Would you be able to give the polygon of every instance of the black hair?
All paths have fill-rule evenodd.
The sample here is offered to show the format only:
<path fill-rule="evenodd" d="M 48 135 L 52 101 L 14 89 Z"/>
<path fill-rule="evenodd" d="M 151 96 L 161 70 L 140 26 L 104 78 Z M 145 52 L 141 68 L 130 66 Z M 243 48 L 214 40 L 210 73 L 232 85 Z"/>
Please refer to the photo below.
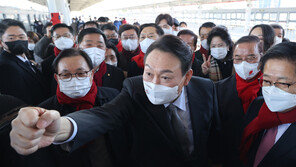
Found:
<path fill-rule="evenodd" d="M 229 50 L 226 56 L 226 58 L 230 58 L 232 57 L 233 41 L 232 42 L 231 37 L 227 30 L 224 29 L 226 28 L 220 27 L 214 27 L 210 32 L 208 36 L 207 41 L 208 46 L 210 46 L 211 42 L 214 37 L 220 37 L 222 41 L 224 41 L 229 48 Z M 211 48 L 210 50 L 209 48 L 209 56 L 210 54 Z"/>
<path fill-rule="evenodd" d="M 181 26 L 181 24 L 185 24 L 187 27 L 187 23 L 183 21 L 181 22 L 180 22 L 179 26 Z"/>
<path fill-rule="evenodd" d="M 106 46 L 106 48 L 111 49 L 115 52 L 115 55 L 117 59 L 117 63 L 119 64 L 119 60 L 120 54 L 117 48 L 113 43 L 109 42 L 108 42 Z"/>
<path fill-rule="evenodd" d="M 99 24 L 97 22 L 93 21 L 87 21 L 87 22 L 83 24 L 83 29 L 85 29 L 85 26 L 88 25 L 94 25 L 98 28 L 99 28 Z"/>
<path fill-rule="evenodd" d="M 206 22 L 202 24 L 199 28 L 199 35 L 202 27 L 203 29 L 203 27 L 206 28 L 213 28 L 217 25 L 212 22 Z"/>
<path fill-rule="evenodd" d="M 276 45 L 269 49 L 265 54 L 260 60 L 260 69 L 263 73 L 264 69 L 264 67 L 267 61 L 271 59 L 286 60 L 286 61 L 292 63 L 296 68 L 296 43 L 294 42 L 285 42 Z M 276 68 L 275 66 L 274 68 Z"/>
<path fill-rule="evenodd" d="M 105 23 L 102 27 L 101 25 L 101 30 L 103 31 L 108 30 L 113 31 L 113 30 L 117 32 L 118 32 L 117 28 L 114 24 L 110 23 L 106 24 Z"/>
<path fill-rule="evenodd" d="M 43 34 L 46 34 L 47 30 L 46 32 L 46 28 L 53 25 L 53 23 L 52 22 L 48 22 L 43 26 L 42 30 Z"/>
<path fill-rule="evenodd" d="M 259 27 L 261 28 L 263 37 L 264 45 L 263 44 L 264 52 L 266 52 L 274 43 L 275 33 L 273 29 L 270 25 L 264 24 L 258 24 L 260 25 L 255 25 L 250 31 L 249 35 L 251 35 L 251 33 L 255 28 Z"/>
<path fill-rule="evenodd" d="M 73 35 L 74 31 L 72 27 L 67 25 L 68 24 L 62 23 L 57 23 L 59 24 L 55 24 L 51 29 L 51 33 L 53 36 L 53 33 L 56 29 L 61 28 L 65 28 L 69 29 L 70 32 L 73 36 L 74 34 Z"/>
<path fill-rule="evenodd" d="M 176 27 L 178 27 L 180 23 L 179 22 L 176 18 L 173 18 L 173 23 L 174 21 L 173 25 Z"/>
<path fill-rule="evenodd" d="M 180 60 L 181 66 L 182 75 L 185 75 L 188 70 L 191 69 L 192 61 L 192 52 L 189 46 L 182 40 L 178 37 L 171 35 L 165 35 L 161 37 L 153 43 L 151 44 L 146 53 L 144 58 L 144 62 L 145 62 L 147 57 L 152 51 L 156 49 L 161 51 L 170 53 L 174 56 Z"/>
<path fill-rule="evenodd" d="M 104 33 L 100 30 L 96 28 L 86 28 L 88 29 L 83 29 L 78 35 L 78 43 L 80 44 L 82 41 L 85 35 L 92 34 L 100 34 L 103 38 L 106 46 L 107 42 L 107 39 Z"/>
<path fill-rule="evenodd" d="M 58 65 L 61 59 L 69 57 L 82 56 L 85 60 L 90 70 L 94 69 L 93 68 L 93 65 L 91 60 L 89 56 L 82 50 L 75 48 L 69 48 L 71 49 L 66 49 L 62 50 L 59 54 L 54 60 L 52 64 L 53 70 L 54 68 L 55 73 L 58 73 Z"/>
<path fill-rule="evenodd" d="M 284 39 L 285 33 L 285 31 L 281 25 L 277 24 L 271 24 L 270 26 L 275 29 L 282 29 L 283 30 L 283 34 L 282 35 Z"/>
<path fill-rule="evenodd" d="M 197 42 L 198 36 L 192 31 L 187 29 L 185 30 L 178 31 L 180 32 L 177 34 L 178 37 L 182 35 L 190 35 L 194 37 L 194 41 L 192 42 L 194 42 L 194 46 L 198 45 L 197 44 Z"/>
<path fill-rule="evenodd" d="M 135 30 L 137 35 L 139 34 L 139 30 L 138 27 L 130 24 L 125 24 L 121 26 L 120 27 L 118 33 L 120 37 L 121 35 L 124 31 L 126 31 L 132 29 L 134 29 Z"/>
<path fill-rule="evenodd" d="M 2 26 L 1 24 L 0 29 L 0 37 L 2 38 L 3 35 L 8 28 L 12 26 L 17 26 L 21 28 L 23 31 L 24 29 L 25 34 L 27 32 L 25 27 L 23 23 L 19 21 L 12 19 L 5 19 L 1 21 Z"/>
<path fill-rule="evenodd" d="M 144 28 L 149 27 L 154 27 L 156 29 L 156 33 L 160 36 L 164 35 L 164 32 L 162 28 L 156 24 L 152 23 L 146 23 L 148 24 L 143 24 L 140 26 L 140 30 L 138 35 L 139 37 Z"/>
<path fill-rule="evenodd" d="M 262 53 L 263 55 L 263 47 L 262 43 L 261 43 L 259 38 L 256 36 L 244 36 L 242 37 L 236 41 L 236 42 L 233 47 L 233 50 L 235 50 L 235 49 L 238 44 L 245 43 L 256 43 L 258 48 L 259 53 L 261 54 Z"/>
<path fill-rule="evenodd" d="M 174 22 L 172 16 L 168 14 L 161 14 L 159 15 L 158 15 L 155 21 L 155 24 L 159 25 L 157 24 L 159 24 L 161 20 L 165 19 L 166 20 L 168 25 L 173 26 Z"/>
<path fill-rule="evenodd" d="M 106 17 L 99 17 L 98 20 L 98 22 L 108 22 L 108 18 Z"/>

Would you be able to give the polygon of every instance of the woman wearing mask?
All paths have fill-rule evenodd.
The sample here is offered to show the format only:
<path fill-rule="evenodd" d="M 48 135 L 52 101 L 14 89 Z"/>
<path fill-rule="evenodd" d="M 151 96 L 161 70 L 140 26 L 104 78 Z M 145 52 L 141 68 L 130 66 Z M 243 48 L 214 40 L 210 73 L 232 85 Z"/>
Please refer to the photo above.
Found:
<path fill-rule="evenodd" d="M 215 27 L 210 33 L 207 40 L 207 44 L 208 44 L 210 48 L 209 53 L 210 56 L 207 59 L 205 55 L 203 55 L 202 73 L 214 81 L 218 81 L 228 77 L 231 76 L 233 70 L 232 51 L 233 43 L 230 36 L 228 32 L 225 28 L 217 27 Z"/>
<path fill-rule="evenodd" d="M 117 67 L 120 62 L 119 61 L 120 54 L 117 48 L 113 43 L 109 42 L 108 43 L 106 46 L 105 60 L 104 60 L 106 64 L 107 64 Z"/>
<path fill-rule="evenodd" d="M 296 149 L 295 145 L 296 135 L 296 75 L 296 43 L 292 42 L 288 42 L 286 43 L 281 43 L 269 49 L 265 55 L 260 59 L 260 68 L 263 74 L 263 75 L 260 79 L 260 84 L 262 87 L 263 98 L 256 98 L 250 106 L 246 116 L 245 123 L 246 126 L 242 137 L 241 148 L 241 157 L 247 165 L 256 167 L 259 166 L 265 167 L 266 166 L 287 167 L 296 166 L 296 160 L 295 155 Z"/>
<path fill-rule="evenodd" d="M 164 34 L 164 33 L 161 27 L 153 23 L 148 23 L 150 24 L 143 24 L 140 28 L 140 32 L 139 37 L 140 37 L 139 41 L 140 41 L 141 50 L 140 54 L 132 58 L 131 62 L 128 69 L 128 77 L 131 77 L 141 75 L 143 74 L 144 66 L 144 57 L 147 50 L 151 44 Z"/>
<path fill-rule="evenodd" d="M 273 29 L 270 25 L 264 24 L 258 24 L 260 25 L 255 25 L 251 30 L 249 34 L 249 35 L 253 35 L 258 37 L 263 45 L 264 51 L 264 53 L 271 47 L 273 46 L 276 39 L 275 38 L 275 33 Z"/>
<path fill-rule="evenodd" d="M 163 29 L 165 35 L 169 34 L 174 35 L 174 29 L 173 31 L 174 24 L 174 20 L 171 15 L 167 14 L 161 14 L 159 15 L 158 15 L 155 21 L 155 24 L 159 26 Z"/>

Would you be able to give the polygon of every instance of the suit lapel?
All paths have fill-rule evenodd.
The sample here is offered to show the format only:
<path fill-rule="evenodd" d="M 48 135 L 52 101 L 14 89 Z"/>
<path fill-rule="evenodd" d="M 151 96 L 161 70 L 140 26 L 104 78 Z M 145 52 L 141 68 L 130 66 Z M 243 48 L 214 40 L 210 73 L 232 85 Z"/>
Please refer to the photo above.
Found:
<path fill-rule="evenodd" d="M 281 137 L 276 143 L 270 150 L 263 159 L 260 164 L 261 165 L 278 157 L 280 157 L 295 147 L 296 147 L 296 123 L 292 123 L 290 126 L 284 133 Z"/>

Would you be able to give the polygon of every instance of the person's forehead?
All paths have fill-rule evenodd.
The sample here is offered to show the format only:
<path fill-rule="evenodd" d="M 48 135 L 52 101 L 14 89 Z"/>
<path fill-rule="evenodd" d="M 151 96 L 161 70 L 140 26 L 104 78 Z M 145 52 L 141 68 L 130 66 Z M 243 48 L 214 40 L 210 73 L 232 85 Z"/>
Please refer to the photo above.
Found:
<path fill-rule="evenodd" d="M 60 28 L 55 29 L 53 33 L 57 34 L 62 35 L 65 33 L 70 33 L 70 30 L 68 28 L 64 27 L 60 27 Z"/>
<path fill-rule="evenodd" d="M 189 34 L 183 34 L 179 36 L 182 40 L 188 43 L 190 42 L 191 43 L 195 42 L 194 41 L 194 36 L 193 36 Z"/>
<path fill-rule="evenodd" d="M 274 28 L 275 33 L 278 34 L 282 34 L 283 32 L 283 30 L 279 28 Z"/>
<path fill-rule="evenodd" d="M 245 42 L 246 43 L 241 43 L 237 45 L 236 46 L 234 52 L 235 55 L 246 56 L 251 54 L 255 54 L 255 55 L 259 54 L 258 47 L 257 43 L 253 42 L 249 43 Z"/>
<path fill-rule="evenodd" d="M 168 24 L 167 20 L 166 19 L 162 19 L 161 21 L 160 19 L 159 25 L 164 25 Z"/>
<path fill-rule="evenodd" d="M 147 64 L 152 68 L 155 70 L 159 71 L 164 70 L 178 71 L 180 70 L 181 72 L 181 63 L 179 59 L 171 53 L 162 51 L 157 49 L 154 49 L 153 51 L 148 54 L 147 56 L 145 64 Z"/>
<path fill-rule="evenodd" d="M 216 36 L 212 38 L 211 43 L 212 44 L 219 44 L 224 43 L 222 44 L 226 43 L 220 38 L 222 37 Z"/>
<path fill-rule="evenodd" d="M 114 55 L 115 57 L 115 53 L 113 49 L 108 48 L 106 51 L 106 55 Z"/>
<path fill-rule="evenodd" d="M 129 29 L 129 30 L 124 31 L 123 30 L 122 35 L 132 35 L 136 34 L 136 31 L 133 29 Z"/>
<path fill-rule="evenodd" d="M 117 32 L 115 30 L 111 30 L 107 29 L 105 31 L 104 29 L 104 34 L 106 34 L 107 35 L 108 34 L 112 34 Z"/>
<path fill-rule="evenodd" d="M 65 70 L 70 71 L 77 71 L 77 69 L 81 69 L 83 68 L 85 70 L 90 70 L 86 61 L 81 55 L 77 56 L 63 58 L 59 61 L 58 66 L 58 72 L 61 72 Z"/>
<path fill-rule="evenodd" d="M 296 67 L 294 63 L 287 61 L 289 60 L 275 59 L 271 59 L 267 60 L 264 66 L 264 69 L 263 74 L 266 76 L 270 76 L 275 78 L 286 77 L 290 79 L 294 78 L 295 80 L 296 75 L 295 70 L 296 72 Z"/>
<path fill-rule="evenodd" d="M 88 34 L 83 37 L 83 41 L 90 42 L 97 42 L 98 41 L 103 42 L 104 40 L 102 35 L 98 34 L 94 34 L 96 33 L 92 34 Z"/>
<path fill-rule="evenodd" d="M 141 34 L 147 34 L 152 33 L 156 33 L 156 28 L 154 27 L 145 27 L 141 32 Z"/>
<path fill-rule="evenodd" d="M 200 31 L 201 36 L 202 35 L 207 34 L 212 30 L 212 28 L 208 27 L 202 27 Z"/>
<path fill-rule="evenodd" d="M 11 27 L 7 28 L 4 34 L 7 35 L 17 35 L 26 34 L 24 30 L 18 26 L 9 26 Z"/>
<path fill-rule="evenodd" d="M 261 27 L 256 27 L 256 28 L 252 30 L 251 35 L 256 35 L 254 36 L 259 35 L 263 35 L 263 33 Z"/>

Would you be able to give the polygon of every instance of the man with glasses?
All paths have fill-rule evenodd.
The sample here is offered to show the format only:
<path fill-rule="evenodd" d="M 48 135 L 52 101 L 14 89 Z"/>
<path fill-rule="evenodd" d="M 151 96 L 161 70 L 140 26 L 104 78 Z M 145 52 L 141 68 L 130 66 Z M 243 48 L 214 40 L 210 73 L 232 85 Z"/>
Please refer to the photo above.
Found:
<path fill-rule="evenodd" d="M 27 59 L 26 54 L 28 51 L 28 38 L 26 34 L 26 30 L 24 26 L 21 22 L 14 20 L 10 19 L 6 19 L 1 22 L 2 23 L 0 30 L 1 46 L 3 50 L 0 56 L 0 74 L 1 78 L 0 87 L 0 92 L 3 94 L 11 95 L 16 97 L 22 100 L 29 105 L 37 105 L 42 101 L 47 98 L 46 93 L 47 88 L 41 74 L 37 68 Z"/>
<path fill-rule="evenodd" d="M 53 63 L 53 67 L 55 72 L 54 77 L 58 84 L 56 94 L 43 102 L 38 106 L 50 110 L 59 110 L 60 115 L 65 115 L 79 110 L 92 108 L 98 106 L 100 106 L 116 97 L 119 92 L 114 89 L 102 87 L 97 87 L 93 80 L 94 72 L 92 62 L 88 55 L 84 52 L 80 50 L 71 48 L 63 50 L 58 57 L 56 57 Z M 23 163 L 29 166 L 75 166 L 79 167 L 92 166 L 104 166 L 108 167 L 112 166 L 110 155 L 106 143 L 106 136 L 102 136 L 94 140 L 93 140 L 71 154 L 69 156 L 67 153 L 63 154 L 53 145 L 42 150 L 37 151 L 32 155 L 23 158 Z"/>
<path fill-rule="evenodd" d="M 54 72 L 52 68 L 52 64 L 54 60 L 59 54 L 62 50 L 67 49 L 74 47 L 74 43 L 75 43 L 73 34 L 73 30 L 72 27 L 67 25 L 63 23 L 59 23 L 61 24 L 57 24 L 52 27 L 51 31 L 53 42 L 55 46 L 54 49 L 54 54 L 45 59 L 41 64 L 42 72 L 45 77 L 46 77 L 46 81 L 48 84 L 48 88 L 50 91 L 50 96 L 54 95 L 56 90 L 56 83 L 53 77 L 54 76 Z"/>
<path fill-rule="evenodd" d="M 265 55 L 260 59 L 260 68 L 263 74 L 263 75 L 260 79 L 263 97 L 256 98 L 250 106 L 247 114 L 245 123 L 246 127 L 243 134 L 241 149 L 241 158 L 246 162 L 248 166 L 262 166 L 287 167 L 296 166 L 296 103 L 296 43 L 292 42 L 285 43 L 281 43 L 269 49 Z"/>
<path fill-rule="evenodd" d="M 240 135 L 243 129 L 243 123 L 244 117 L 247 111 L 250 104 L 256 97 L 261 96 L 261 92 L 259 82 L 258 80 L 262 75 L 258 68 L 260 59 L 263 54 L 263 48 L 259 38 L 255 36 L 244 36 L 237 41 L 234 46 L 233 58 L 233 62 L 235 70 L 235 74 L 227 78 L 216 83 L 218 102 L 219 111 L 221 116 L 222 130 L 221 145 L 223 151 L 222 156 L 224 166 L 231 166 L 235 167 L 239 166 L 243 166 L 239 158 Z"/>
<path fill-rule="evenodd" d="M 132 58 L 140 53 L 141 49 L 140 49 L 138 33 L 139 35 L 139 29 L 135 26 L 129 24 L 125 24 L 121 26 L 119 30 L 119 39 L 121 40 L 123 49 L 122 50 L 119 62 L 120 62 L 120 65 L 117 65 L 124 71 L 127 73 L 128 68 Z"/>

